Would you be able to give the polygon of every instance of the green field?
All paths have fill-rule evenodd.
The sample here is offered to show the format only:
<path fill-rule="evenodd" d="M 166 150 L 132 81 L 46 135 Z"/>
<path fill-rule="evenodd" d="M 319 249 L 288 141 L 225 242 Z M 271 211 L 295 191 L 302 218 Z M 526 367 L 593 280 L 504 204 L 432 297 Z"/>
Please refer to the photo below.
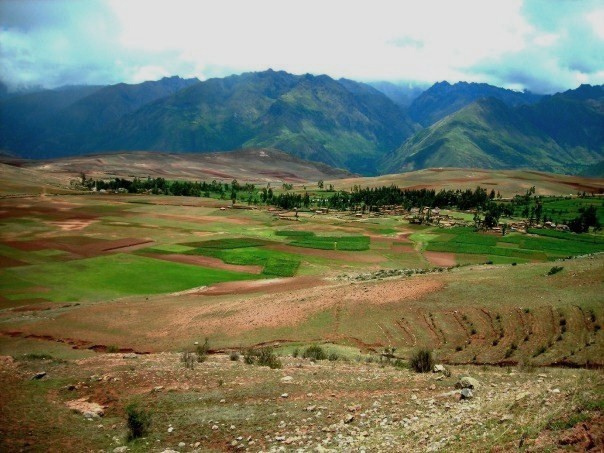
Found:
<path fill-rule="evenodd" d="M 263 267 L 262 274 L 269 276 L 290 277 L 295 274 L 300 264 L 300 260 L 298 256 L 293 254 L 271 250 L 261 247 L 266 241 L 244 238 L 236 238 L 234 239 L 214 240 L 182 244 L 184 245 L 193 248 L 184 253 L 194 255 L 203 255 L 218 258 L 228 264 L 241 265 L 254 265 Z"/>
<path fill-rule="evenodd" d="M 318 236 L 313 233 L 297 232 L 295 233 L 306 233 L 304 234 L 289 235 L 287 236 L 296 238 L 290 244 L 294 246 L 327 250 L 356 251 L 360 251 L 369 250 L 370 242 L 370 238 L 367 236 Z"/>
<path fill-rule="evenodd" d="M 604 251 L 604 240 L 598 236 L 590 235 L 578 235 L 570 233 L 558 232 L 546 233 L 547 230 L 535 230 L 544 233 L 537 235 L 526 235 L 518 233 L 511 233 L 505 236 L 497 234 L 477 232 L 470 228 L 453 228 L 440 233 L 436 229 L 429 233 L 415 233 L 410 239 L 427 243 L 425 249 L 429 251 L 450 252 L 458 254 L 467 254 L 488 255 L 495 258 L 491 261 L 504 263 L 516 258 L 523 260 L 549 260 Z"/>
<path fill-rule="evenodd" d="M 53 263 L 6 269 L 0 274 L 3 282 L 2 293 L 7 299 L 14 300 L 40 298 L 57 302 L 106 299 L 141 294 L 155 294 L 179 291 L 220 282 L 258 278 L 256 275 L 170 262 L 140 256 L 124 254 L 117 254 L 60 263 Z"/>

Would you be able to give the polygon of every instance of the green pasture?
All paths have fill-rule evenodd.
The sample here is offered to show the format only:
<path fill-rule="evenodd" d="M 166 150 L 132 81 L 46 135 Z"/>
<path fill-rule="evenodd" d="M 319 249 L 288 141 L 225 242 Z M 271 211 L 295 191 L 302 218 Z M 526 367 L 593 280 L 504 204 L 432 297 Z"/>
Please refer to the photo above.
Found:
<path fill-rule="evenodd" d="M 511 233 L 505 236 L 476 232 L 469 228 L 453 228 L 439 234 L 437 229 L 430 233 L 417 233 L 410 236 L 412 240 L 426 242 L 426 250 L 462 254 L 472 254 L 488 256 L 490 260 L 497 263 L 518 262 L 525 262 L 529 260 L 535 260 L 542 261 L 604 251 L 604 240 L 596 236 L 587 237 L 570 233 L 557 232 L 551 235 L 527 235 L 516 233 Z"/>
<path fill-rule="evenodd" d="M 354 251 L 361 251 L 368 250 L 370 245 L 370 238 L 367 236 L 318 236 L 313 233 L 309 233 L 307 234 L 294 236 L 294 240 L 289 244 L 294 246 L 327 250 Z"/>
<path fill-rule="evenodd" d="M 87 300 L 99 300 L 141 294 L 155 294 L 179 291 L 220 282 L 259 278 L 257 275 L 176 263 L 128 254 L 114 254 L 67 262 L 44 264 L 5 269 L 0 274 L 0 294 L 11 300 L 41 298 L 56 302 Z"/>
<path fill-rule="evenodd" d="M 300 258 L 296 255 L 289 253 L 271 250 L 261 247 L 268 242 L 247 238 L 231 238 L 188 243 L 182 245 L 195 248 L 184 253 L 209 256 L 218 258 L 228 264 L 243 265 L 255 265 L 263 267 L 262 274 L 270 276 L 289 277 L 294 275 L 300 264 Z"/>

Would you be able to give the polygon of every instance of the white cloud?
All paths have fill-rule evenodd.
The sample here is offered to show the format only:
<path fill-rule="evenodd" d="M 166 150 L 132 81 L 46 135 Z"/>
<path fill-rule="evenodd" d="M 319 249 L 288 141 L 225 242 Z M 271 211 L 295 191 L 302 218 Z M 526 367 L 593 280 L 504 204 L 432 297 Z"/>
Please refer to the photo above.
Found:
<path fill-rule="evenodd" d="M 534 88 L 545 85 L 549 90 L 578 79 L 597 81 L 600 60 L 590 52 L 568 53 L 565 46 L 576 45 L 567 37 L 574 35 L 577 28 L 589 27 L 596 40 L 602 30 L 603 9 L 589 1 L 569 8 L 568 2 L 548 2 L 512 0 L 455 0 L 398 1 L 390 0 L 357 1 L 215 0 L 202 1 L 184 0 L 118 0 L 75 2 L 68 1 L 0 0 L 0 60 L 3 78 L 13 84 L 42 84 L 135 82 L 170 74 L 203 78 L 271 68 L 297 73 L 311 72 L 362 80 L 479 81 Z M 535 74 L 513 77 L 521 69 L 529 71 L 536 57 Z M 561 73 L 565 65 L 569 67 L 559 84 L 552 79 Z M 573 78 L 567 75 L 577 70 L 583 75 Z"/>

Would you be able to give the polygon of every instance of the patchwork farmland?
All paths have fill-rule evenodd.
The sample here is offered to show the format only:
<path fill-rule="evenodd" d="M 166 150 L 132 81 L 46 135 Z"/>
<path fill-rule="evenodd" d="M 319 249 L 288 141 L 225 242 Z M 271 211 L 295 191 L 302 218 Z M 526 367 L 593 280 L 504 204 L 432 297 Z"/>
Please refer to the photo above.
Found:
<path fill-rule="evenodd" d="M 8 192 L 0 201 L 0 355 L 5 356 L 0 381 L 11 401 L 2 405 L 2 417 L 10 422 L 2 431 L 8 450 L 26 448 L 50 422 L 47 413 L 55 410 L 64 428 L 51 434 L 40 445 L 52 450 L 74 435 L 80 444 L 113 449 L 125 443 L 124 407 L 133 402 L 153 415 L 149 437 L 126 443 L 132 451 L 148 451 L 153 444 L 165 448 L 184 442 L 187 449 L 223 450 L 242 445 L 250 450 L 315 445 L 318 436 L 331 448 L 394 449 L 395 440 L 404 438 L 408 449 L 420 451 L 440 441 L 450 449 L 463 450 L 465 441 L 480 449 L 513 444 L 519 435 L 499 420 L 509 400 L 501 394 L 479 392 L 473 405 L 462 406 L 473 412 L 470 428 L 442 437 L 443 425 L 413 414 L 420 403 L 431 405 L 428 414 L 458 413 L 446 391 L 458 376 L 468 373 L 494 388 L 504 387 L 517 402 L 515 429 L 529 426 L 528 445 L 555 445 L 576 426 L 552 407 L 523 402 L 522 392 L 534 392 L 552 404 L 566 404 L 578 394 L 591 431 L 597 430 L 600 412 L 585 401 L 601 401 L 604 358 L 602 284 L 604 273 L 604 238 L 600 232 L 575 233 L 543 228 L 502 232 L 472 228 L 472 213 L 443 209 L 440 214 L 460 225 L 448 228 L 434 222 L 414 223 L 404 214 L 312 209 L 288 210 L 233 202 L 216 197 L 184 197 L 144 194 L 89 193 L 65 188 L 40 194 Z M 436 360 L 454 374 L 439 380 L 407 370 L 409 359 L 421 348 L 429 348 Z M 64 406 L 78 396 L 102 405 L 105 414 L 100 432 Z M 601 203 L 600 198 L 544 198 L 555 214 L 578 216 L 586 203 Z M 268 347 L 283 368 L 277 371 L 243 363 Z M 208 357 L 191 368 L 183 366 L 183 354 L 198 349 L 207 338 Z M 561 394 L 542 393 L 534 380 L 543 374 Z M 312 344 L 325 351 L 326 362 L 301 357 Z M 27 419 L 33 435 L 19 437 L 11 426 Z M 374 401 L 387 408 L 394 400 L 387 425 Z M 493 424 L 489 436 L 482 437 L 481 417 Z M 49 376 L 31 382 L 28 377 L 42 368 Z M 35 397 L 42 403 L 30 408 L 24 400 Z M 430 433 L 429 439 L 413 434 L 418 428 Z M 233 408 L 248 406 L 248 416 Z M 323 421 L 318 412 L 329 414 L 330 422 Z M 281 414 L 276 428 L 272 413 Z"/>

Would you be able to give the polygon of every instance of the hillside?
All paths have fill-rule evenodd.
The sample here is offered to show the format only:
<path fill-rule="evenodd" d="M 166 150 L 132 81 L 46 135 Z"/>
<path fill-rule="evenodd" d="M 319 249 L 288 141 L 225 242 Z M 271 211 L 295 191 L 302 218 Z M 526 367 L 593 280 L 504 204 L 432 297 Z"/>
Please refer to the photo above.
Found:
<path fill-rule="evenodd" d="M 318 163 L 306 161 L 277 150 L 269 149 L 247 149 L 231 152 L 198 154 L 190 153 L 171 154 L 156 152 L 130 152 L 97 154 L 42 161 L 25 161 L 20 164 L 23 170 L 31 171 L 67 181 L 71 178 L 77 178 L 82 173 L 93 178 L 134 178 L 161 177 L 172 180 L 211 181 L 215 179 L 229 182 L 234 179 L 244 182 L 261 183 L 300 183 L 310 181 L 315 185 L 316 181 L 353 176 L 349 172 Z"/>
<path fill-rule="evenodd" d="M 350 81 L 341 84 L 327 76 L 299 75 L 270 71 L 251 73 L 203 82 L 166 99 L 146 106 L 117 124 L 93 145 L 96 150 L 115 149 L 136 149 L 190 152 L 229 150 L 240 147 L 269 147 L 281 149 L 297 156 L 364 173 L 372 173 L 372 162 L 413 133 L 415 128 L 404 112 L 384 95 L 373 88 Z"/>
<path fill-rule="evenodd" d="M 244 147 L 261 147 L 278 148 L 296 156 L 367 174 L 375 173 L 375 161 L 397 146 L 418 129 L 402 109 L 382 93 L 371 86 L 344 79 L 337 81 L 327 76 L 296 75 L 268 70 L 200 82 L 196 79 L 184 80 L 176 77 L 135 85 L 120 84 L 102 88 L 82 98 L 63 99 L 63 103 L 50 111 L 51 115 L 32 121 L 26 113 L 38 110 L 39 103 L 26 103 L 22 96 L 1 103 L 3 115 L 11 126 L 3 128 L 0 148 L 31 158 L 49 158 L 95 152 L 125 150 L 140 150 L 174 152 L 199 152 L 228 151 Z"/>
<path fill-rule="evenodd" d="M 512 108 L 493 98 L 479 100 L 414 135 L 397 150 L 383 159 L 380 168 L 382 172 L 396 172 L 433 167 L 508 168 L 526 168 L 560 173 L 580 171 L 584 167 L 598 162 L 604 155 L 604 138 L 598 128 L 604 128 L 603 116 L 587 106 L 590 101 L 571 101 L 555 96 L 543 100 L 532 106 Z M 569 116 L 576 116 L 582 114 L 572 125 L 565 120 Z M 542 112 L 546 110 L 549 121 L 544 122 Z M 551 103 L 564 105 L 552 108 Z M 561 127 L 553 129 L 557 123 Z"/>
<path fill-rule="evenodd" d="M 445 117 L 480 99 L 489 98 L 495 98 L 510 106 L 515 106 L 536 103 L 542 96 L 526 92 L 519 92 L 505 89 L 482 83 L 475 83 L 459 82 L 452 85 L 445 81 L 435 84 L 420 95 L 412 102 L 409 108 L 409 113 L 413 120 L 425 127 L 430 126 Z"/>

